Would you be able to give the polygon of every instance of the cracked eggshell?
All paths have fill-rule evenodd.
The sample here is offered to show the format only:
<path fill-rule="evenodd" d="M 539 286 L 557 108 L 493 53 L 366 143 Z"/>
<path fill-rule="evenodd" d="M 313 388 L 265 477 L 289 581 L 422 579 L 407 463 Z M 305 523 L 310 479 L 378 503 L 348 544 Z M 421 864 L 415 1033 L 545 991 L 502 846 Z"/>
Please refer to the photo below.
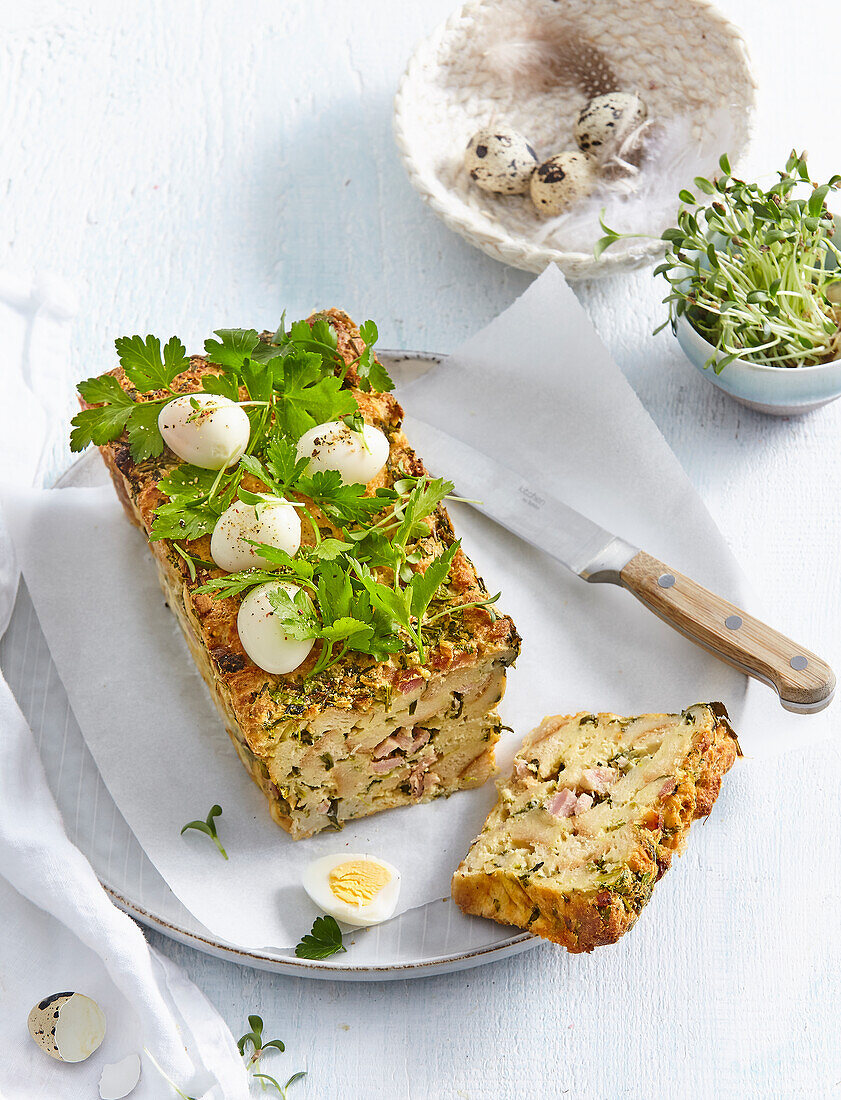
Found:
<path fill-rule="evenodd" d="M 99 1091 L 101 1100 L 121 1100 L 132 1092 L 139 1082 L 141 1073 L 141 1064 L 140 1057 L 136 1054 L 130 1054 L 118 1062 L 105 1065 L 102 1072 L 99 1083 Z"/>
<path fill-rule="evenodd" d="M 483 190 L 498 194 L 523 194 L 528 191 L 530 178 L 538 163 L 537 155 L 525 137 L 519 132 L 505 128 L 481 130 L 471 137 L 465 153 L 464 164 L 472 180 Z"/>
<path fill-rule="evenodd" d="M 538 167 L 531 178 L 530 191 L 532 201 L 538 213 L 546 217 L 553 217 L 560 214 L 576 202 L 588 196 L 593 190 L 597 181 L 597 162 L 588 155 L 579 151 L 568 151 L 553 156 Z"/>
<path fill-rule="evenodd" d="M 588 102 L 580 113 L 574 129 L 575 140 L 581 150 L 602 159 L 616 152 L 625 139 L 646 120 L 648 112 L 645 102 L 635 93 L 614 92 L 598 96 Z"/>
<path fill-rule="evenodd" d="M 47 997 L 31 1010 L 28 1020 L 28 1028 L 33 1039 L 44 1052 L 56 1060 L 73 1063 L 86 1060 L 100 1046 L 105 1036 L 106 1028 L 105 1015 L 95 1001 L 85 995 L 74 992 L 62 992 Z"/>

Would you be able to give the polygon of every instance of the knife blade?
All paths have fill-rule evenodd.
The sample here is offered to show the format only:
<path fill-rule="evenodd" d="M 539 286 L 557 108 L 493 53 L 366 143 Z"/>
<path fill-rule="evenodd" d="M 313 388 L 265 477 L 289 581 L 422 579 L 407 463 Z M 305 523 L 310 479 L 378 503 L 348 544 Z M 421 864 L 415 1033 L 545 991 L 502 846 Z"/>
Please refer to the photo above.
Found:
<path fill-rule="evenodd" d="M 407 417 L 404 424 L 414 445 L 450 475 L 460 496 L 489 518 L 557 560 L 590 583 L 611 583 L 624 588 L 672 627 L 730 665 L 776 689 L 784 709 L 799 713 L 813 713 L 828 706 L 834 695 L 835 677 L 831 668 L 815 654 L 620 537 L 604 529 L 530 480 L 484 452 L 425 422 Z"/>

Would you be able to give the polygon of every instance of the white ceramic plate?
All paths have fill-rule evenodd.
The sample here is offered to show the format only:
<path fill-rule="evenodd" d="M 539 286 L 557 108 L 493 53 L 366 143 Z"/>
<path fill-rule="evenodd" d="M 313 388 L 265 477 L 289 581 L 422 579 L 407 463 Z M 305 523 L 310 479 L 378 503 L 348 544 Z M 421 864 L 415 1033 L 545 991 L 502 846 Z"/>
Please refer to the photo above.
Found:
<path fill-rule="evenodd" d="M 10 627 L 0 643 L 0 665 L 34 733 L 50 784 L 71 839 L 89 858 L 102 884 L 118 906 L 144 924 L 207 953 L 253 967 L 295 975 L 336 980 L 381 980 L 418 977 L 460 970 L 513 955 L 540 943 L 535 936 L 508 930 L 489 921 L 463 916 L 449 898 L 411 910 L 382 926 L 356 932 L 340 962 L 299 960 L 291 951 L 253 951 L 215 938 L 177 899 L 144 852 L 108 792 L 82 736 L 54 666 L 26 587 L 22 582 Z M 97 451 L 82 456 L 57 482 L 57 487 L 101 485 L 109 478 Z M 407 381 L 440 360 L 430 354 L 380 351 L 379 355 L 400 381 Z"/>

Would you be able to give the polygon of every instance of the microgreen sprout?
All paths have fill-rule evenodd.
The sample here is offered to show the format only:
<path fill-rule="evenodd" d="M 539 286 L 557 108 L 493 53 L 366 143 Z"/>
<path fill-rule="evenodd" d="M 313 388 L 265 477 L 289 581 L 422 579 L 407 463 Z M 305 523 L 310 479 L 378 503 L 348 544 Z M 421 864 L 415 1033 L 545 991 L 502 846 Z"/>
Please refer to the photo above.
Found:
<path fill-rule="evenodd" d="M 267 1081 L 276 1088 L 283 1100 L 287 1100 L 287 1091 L 291 1085 L 307 1076 L 306 1071 L 298 1071 L 289 1078 L 283 1086 L 274 1078 L 267 1074 L 261 1073 L 253 1073 L 254 1078 L 262 1081 Z"/>
<path fill-rule="evenodd" d="M 353 432 L 360 436 L 360 440 L 364 450 L 370 453 L 370 447 L 364 433 L 365 422 L 361 414 L 357 413 L 348 415 L 342 417 L 342 422 Z"/>
<path fill-rule="evenodd" d="M 261 1059 L 268 1050 L 275 1049 L 282 1053 L 285 1051 L 285 1045 L 280 1039 L 264 1040 L 262 1035 L 264 1024 L 260 1015 L 252 1014 L 248 1016 L 249 1030 L 237 1042 L 238 1051 L 246 1060 L 246 1068 L 251 1071 L 255 1079 L 260 1080 L 261 1088 L 265 1091 L 267 1082 L 274 1087 L 282 1098 L 286 1099 L 288 1087 L 306 1076 L 306 1071 L 299 1071 L 291 1076 L 283 1086 L 278 1080 L 265 1072 L 258 1072 L 256 1068 L 262 1069 Z M 248 1052 L 249 1045 L 252 1050 Z"/>
<path fill-rule="evenodd" d="M 246 1065 L 250 1068 L 254 1066 L 266 1051 L 273 1048 L 281 1052 L 285 1051 L 285 1044 L 279 1039 L 263 1040 L 262 1034 L 264 1025 L 262 1018 L 257 1014 L 248 1015 L 248 1023 L 251 1030 L 245 1033 L 237 1042 L 237 1046 L 241 1055 L 246 1056 L 246 1048 L 250 1045 L 252 1049 Z"/>
<path fill-rule="evenodd" d="M 654 271 L 666 278 L 670 291 L 663 300 L 669 309 L 668 323 L 674 332 L 681 316 L 716 349 L 705 365 L 719 373 L 736 358 L 745 358 L 760 365 L 794 368 L 826 362 L 841 355 L 840 311 L 838 301 L 841 253 L 832 239 L 836 224 L 826 205 L 827 196 L 841 185 L 839 174 L 820 186 L 809 178 L 805 154 L 792 152 L 777 182 L 767 189 L 733 177 L 727 155 L 720 157 L 721 174 L 712 180 L 697 176 L 694 191 L 681 189 L 677 224 L 661 234 L 666 246 L 665 260 Z M 601 221 L 606 235 L 596 244 L 596 256 L 626 235 L 612 230 Z"/>
<path fill-rule="evenodd" d="M 191 829 L 202 832 L 211 837 L 225 860 L 229 858 L 217 834 L 216 825 L 214 819 L 222 814 L 222 807 L 215 803 L 211 808 L 205 821 L 197 820 L 186 823 L 181 830 L 181 835 Z"/>

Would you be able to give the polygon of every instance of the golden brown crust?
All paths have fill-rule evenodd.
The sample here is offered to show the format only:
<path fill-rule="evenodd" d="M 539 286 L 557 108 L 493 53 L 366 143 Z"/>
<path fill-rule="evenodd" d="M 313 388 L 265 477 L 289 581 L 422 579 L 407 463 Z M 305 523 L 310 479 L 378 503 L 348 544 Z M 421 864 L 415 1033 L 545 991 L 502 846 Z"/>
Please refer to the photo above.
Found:
<path fill-rule="evenodd" d="M 285 773 L 279 761 L 280 744 L 308 729 L 321 737 L 331 724 L 379 710 L 401 712 L 394 701 L 415 699 L 449 677 L 474 668 L 477 672 L 512 664 L 520 645 L 512 619 L 474 608 L 444 620 L 423 664 L 410 654 L 398 653 L 382 663 L 360 654 L 350 655 L 325 673 L 306 681 L 305 676 L 318 657 L 318 646 L 301 668 L 286 676 L 271 675 L 256 666 L 241 647 L 236 627 L 240 598 L 215 599 L 194 590 L 224 571 L 197 566 L 194 580 L 187 564 L 168 539 L 149 541 L 158 566 L 161 581 L 243 762 L 270 800 L 273 817 L 294 835 L 306 835 L 328 824 L 327 812 L 309 813 L 306 821 L 293 826 L 282 786 Z M 382 429 L 390 441 L 390 456 L 383 473 L 369 486 L 369 493 L 404 476 L 420 476 L 427 472 L 401 430 L 403 411 L 393 394 L 361 391 L 352 387 L 358 380 L 352 361 L 365 347 L 348 315 L 331 309 L 325 313 L 337 333 L 339 351 L 351 364 L 345 377 L 366 421 Z M 149 533 L 156 509 L 167 499 L 156 486 L 180 462 L 168 451 L 156 459 L 134 463 L 125 435 L 100 448 L 120 498 L 132 520 Z M 439 785 L 417 791 L 413 772 L 404 778 L 408 792 L 393 795 L 404 802 L 417 801 L 483 782 L 493 772 L 493 744 L 498 737 L 499 718 L 487 707 L 485 725 L 475 731 L 482 742 L 472 759 L 461 761 L 453 745 Z M 450 602 L 467 603 L 488 598 L 488 592 L 468 558 L 459 550 L 453 564 L 448 596 Z M 421 542 L 421 569 L 454 540 L 448 512 L 441 506 L 429 519 L 430 535 Z M 172 384 L 177 393 L 200 391 L 204 375 L 219 372 L 206 358 L 196 356 Z M 194 540 L 179 540 L 178 544 L 196 559 L 210 560 L 210 535 Z M 138 394 L 120 367 L 110 372 L 136 401 L 150 400 L 166 394 Z M 301 497 L 322 532 L 336 533 L 322 513 L 312 502 Z M 264 487 L 248 474 L 242 483 L 253 490 Z M 360 804 L 351 816 L 375 811 Z M 304 524 L 303 543 L 314 538 Z M 330 783 L 342 781 L 338 768 Z M 327 800 L 333 802 L 338 792 L 331 790 Z M 459 774 L 446 775 L 460 764 Z"/>
<path fill-rule="evenodd" d="M 738 754 L 737 741 L 721 705 L 698 705 L 676 716 L 644 716 L 640 719 L 621 719 L 614 715 L 577 715 L 543 721 L 560 725 L 592 720 L 627 723 L 655 718 L 685 722 L 692 717 L 692 729 L 686 751 L 678 755 L 672 775 L 656 777 L 657 794 L 642 801 L 631 825 L 633 840 L 622 853 L 622 861 L 605 866 L 603 836 L 587 833 L 586 817 L 570 819 L 570 829 L 554 842 L 561 852 L 568 846 L 591 842 L 590 857 L 597 853 L 592 874 L 574 867 L 565 880 L 561 871 L 545 878 L 527 868 L 525 874 L 510 865 L 511 849 L 504 849 L 506 833 L 521 845 L 525 836 L 534 858 L 543 854 L 539 832 L 528 836 L 527 826 L 512 825 L 511 806 L 519 805 L 512 798 L 521 788 L 517 767 L 524 770 L 535 734 L 530 735 L 515 761 L 515 773 L 500 789 L 500 798 L 478 838 L 452 878 L 452 897 L 464 912 L 522 928 L 563 946 L 571 952 L 589 952 L 595 947 L 613 943 L 635 923 L 656 882 L 670 866 L 673 854 L 684 851 L 692 820 L 708 815 L 721 787 L 722 778 Z M 492 859 L 488 854 L 502 849 L 502 858 Z M 616 813 L 628 817 L 627 805 Z M 546 815 L 544 807 L 535 812 Z"/>

